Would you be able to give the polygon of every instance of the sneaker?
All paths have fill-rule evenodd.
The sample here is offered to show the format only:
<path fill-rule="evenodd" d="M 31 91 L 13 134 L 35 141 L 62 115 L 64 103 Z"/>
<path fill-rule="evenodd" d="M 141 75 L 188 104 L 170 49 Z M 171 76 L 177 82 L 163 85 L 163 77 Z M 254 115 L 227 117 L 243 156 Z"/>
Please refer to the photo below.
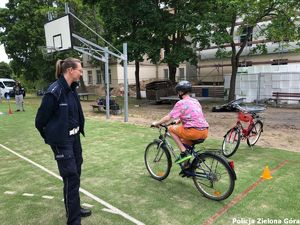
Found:
<path fill-rule="evenodd" d="M 185 152 L 182 152 L 176 160 L 176 161 L 174 162 L 178 164 L 183 162 L 193 157 L 192 156 L 192 155 L 188 153 L 186 152 L 188 151 L 183 151 Z"/>

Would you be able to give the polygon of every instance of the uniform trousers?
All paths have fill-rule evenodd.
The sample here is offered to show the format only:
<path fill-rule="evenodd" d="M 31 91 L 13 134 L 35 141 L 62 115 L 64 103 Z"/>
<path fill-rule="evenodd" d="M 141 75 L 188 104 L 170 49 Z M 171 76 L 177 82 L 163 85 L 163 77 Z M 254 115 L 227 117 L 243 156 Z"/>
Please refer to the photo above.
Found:
<path fill-rule="evenodd" d="M 67 218 L 67 225 L 81 225 L 80 204 L 80 197 L 79 192 L 80 184 L 81 166 L 83 162 L 82 154 L 82 150 L 79 133 L 74 135 L 69 136 L 69 139 L 65 143 L 56 145 L 51 145 L 58 167 L 61 178 L 62 177 L 64 185 L 63 191 L 64 197 L 64 201 Z"/>
<path fill-rule="evenodd" d="M 19 110 L 24 110 L 23 101 L 23 95 L 21 94 L 19 95 L 15 95 L 15 99 L 17 108 Z"/>

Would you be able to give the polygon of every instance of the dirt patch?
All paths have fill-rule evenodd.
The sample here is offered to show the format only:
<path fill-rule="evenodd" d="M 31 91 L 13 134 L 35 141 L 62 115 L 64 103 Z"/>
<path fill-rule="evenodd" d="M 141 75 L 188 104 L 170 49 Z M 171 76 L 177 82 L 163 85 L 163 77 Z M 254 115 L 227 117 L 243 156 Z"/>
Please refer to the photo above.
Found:
<path fill-rule="evenodd" d="M 264 132 L 256 145 L 271 148 L 278 148 L 287 150 L 300 152 L 300 109 L 290 108 L 274 108 L 270 107 L 260 114 L 264 125 Z M 131 106 L 129 109 L 129 117 L 128 122 L 131 123 L 145 126 L 149 126 L 151 122 L 159 119 L 166 114 L 172 109 L 172 105 L 162 104 L 163 105 L 147 104 Z M 210 126 L 209 138 L 222 140 L 224 135 L 228 129 L 234 125 L 236 121 L 236 113 L 215 113 L 211 112 L 211 104 L 202 103 L 204 113 Z M 91 102 L 82 102 L 86 117 L 95 117 L 103 120 L 107 118 L 104 113 L 99 113 L 93 112 L 90 106 Z M 124 121 L 124 115 L 118 116 L 110 115 L 112 120 Z"/>

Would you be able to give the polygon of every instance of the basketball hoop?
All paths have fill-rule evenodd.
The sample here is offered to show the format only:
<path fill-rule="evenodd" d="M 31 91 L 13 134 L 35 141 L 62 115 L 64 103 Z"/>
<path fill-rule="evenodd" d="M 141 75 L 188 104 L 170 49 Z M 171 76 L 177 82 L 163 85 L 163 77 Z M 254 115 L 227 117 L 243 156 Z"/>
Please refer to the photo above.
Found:
<path fill-rule="evenodd" d="M 43 59 L 47 61 L 52 61 L 54 58 L 54 54 L 57 50 L 58 49 L 54 47 L 44 46 L 40 46 L 38 47 L 41 52 L 43 56 Z"/>

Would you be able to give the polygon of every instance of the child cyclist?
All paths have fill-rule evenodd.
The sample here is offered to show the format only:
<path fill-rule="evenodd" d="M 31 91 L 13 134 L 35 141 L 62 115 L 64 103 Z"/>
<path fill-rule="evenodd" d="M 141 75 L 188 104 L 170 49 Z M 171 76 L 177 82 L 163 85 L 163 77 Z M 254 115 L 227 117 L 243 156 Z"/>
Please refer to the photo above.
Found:
<path fill-rule="evenodd" d="M 152 126 L 158 126 L 161 124 L 169 122 L 173 120 L 177 119 L 176 124 L 169 127 L 169 132 L 172 137 L 179 148 L 181 152 L 180 156 L 174 161 L 178 164 L 184 162 L 192 157 L 186 149 L 186 148 L 183 144 L 191 145 L 193 140 L 202 139 L 206 139 L 208 135 L 208 129 L 209 125 L 205 118 L 203 113 L 202 108 L 198 100 L 191 98 L 189 94 L 192 90 L 192 86 L 190 82 L 186 81 L 180 81 L 175 88 L 178 95 L 180 99 L 175 105 L 172 111 L 158 121 L 152 123 Z M 181 122 L 181 124 L 178 123 Z"/>

